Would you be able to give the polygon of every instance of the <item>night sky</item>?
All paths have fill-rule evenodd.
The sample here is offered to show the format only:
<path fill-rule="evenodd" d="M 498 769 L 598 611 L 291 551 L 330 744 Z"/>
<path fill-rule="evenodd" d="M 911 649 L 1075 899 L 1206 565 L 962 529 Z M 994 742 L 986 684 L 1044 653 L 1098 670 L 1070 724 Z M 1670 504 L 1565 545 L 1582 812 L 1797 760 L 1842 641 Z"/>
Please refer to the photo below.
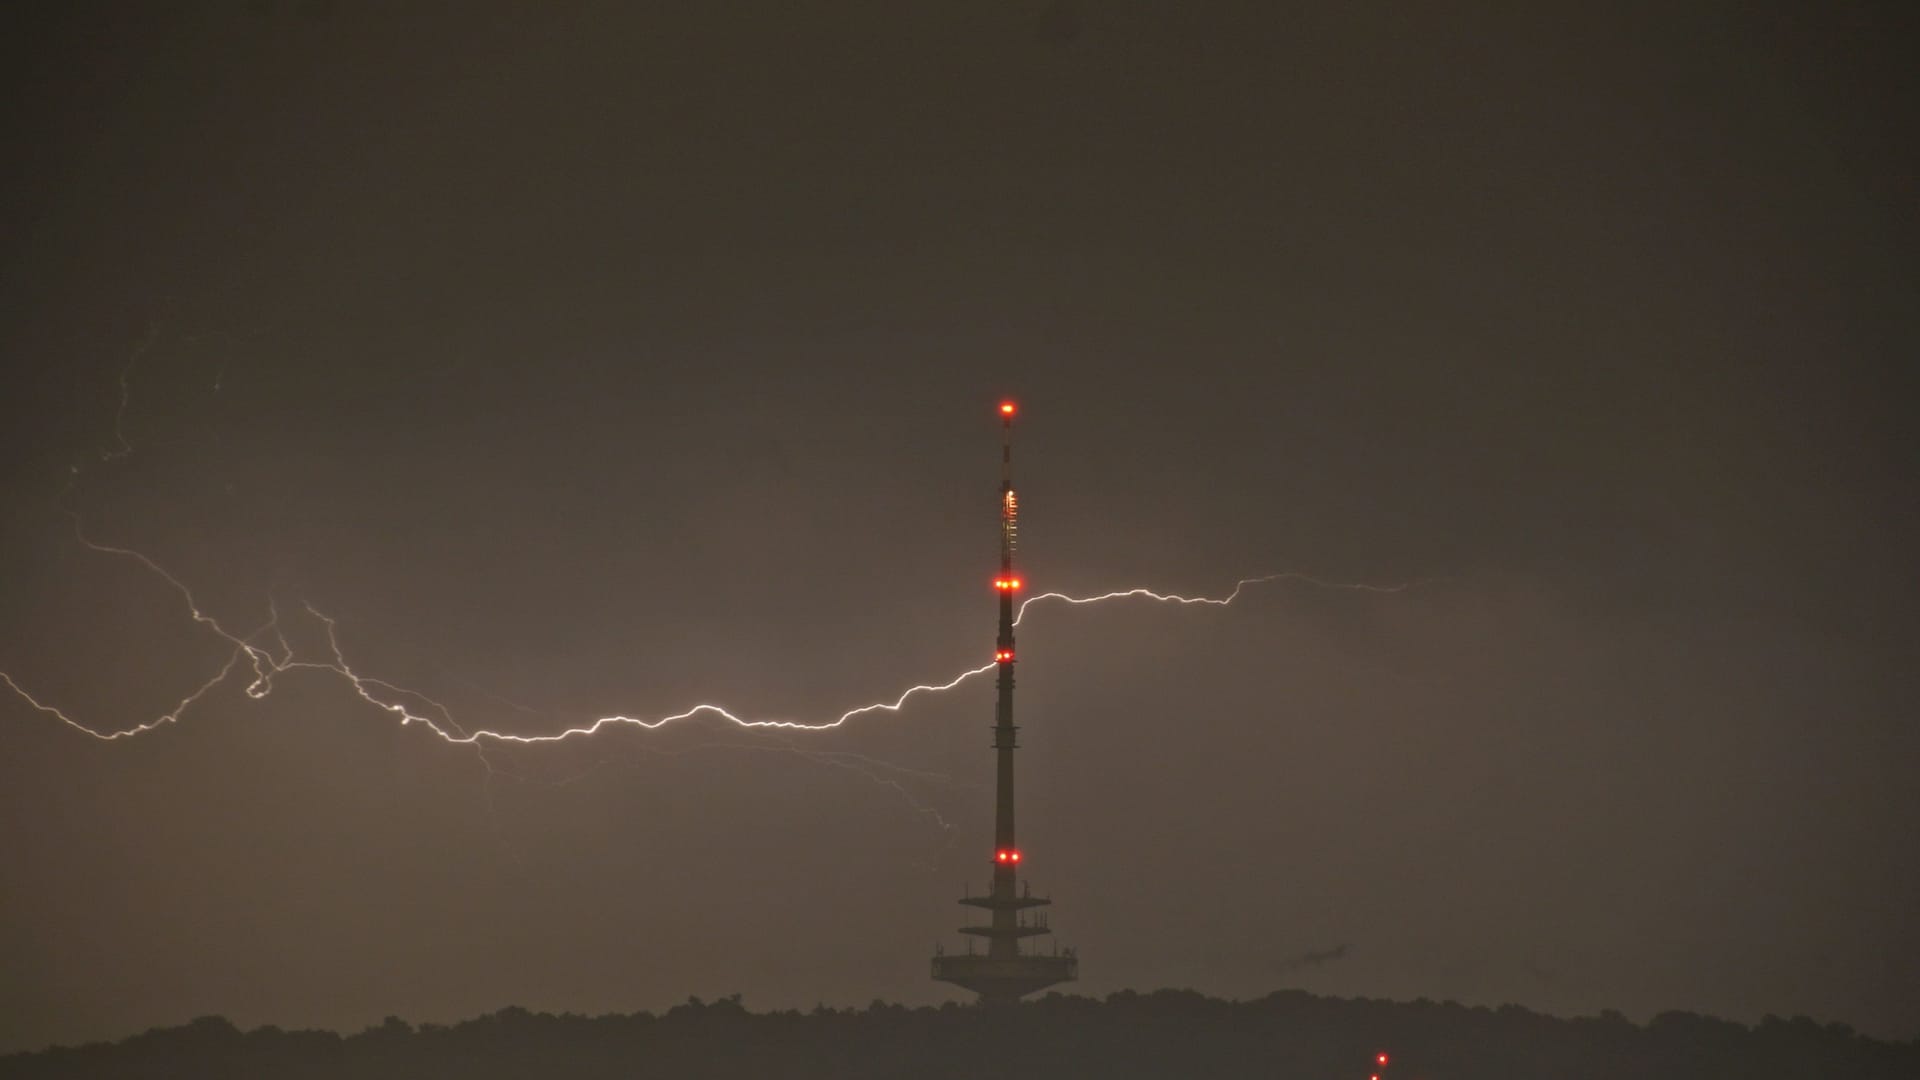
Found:
<path fill-rule="evenodd" d="M 1240 577 L 1282 571 L 1411 588 L 1391 595 L 1272 583 L 1223 608 L 1128 601 L 1034 608 L 1021 629 L 1023 863 L 1092 994 L 1176 985 L 1241 997 L 1280 988 L 1589 1012 L 1803 1013 L 1904 1040 L 1920 1034 L 1920 624 L 1911 375 L 1920 334 L 1912 15 L 1862 6 L 883 3 L 641 5 L 235 2 L 12 5 L 0 34 L 6 101 L 0 448 L 0 668 L 39 698 L 102 730 L 149 721 L 216 672 L 230 651 L 151 570 L 76 539 L 139 550 L 176 575 L 221 625 L 249 632 L 278 604 L 290 646 L 322 656 L 324 610 L 356 671 L 432 695 L 466 726 L 542 734 L 613 712 L 656 717 L 707 700 L 756 717 L 819 721 L 991 658 L 1000 397 L 1018 398 L 1023 572 L 1034 590 L 1226 593 Z M 367 705 L 333 674 L 304 671 L 250 701 L 238 675 L 153 733 L 102 743 L 0 692 L 0 1050 L 123 1035 L 207 1013 L 294 1027 L 456 1019 L 509 1004 L 598 1014 L 741 991 L 752 1008 L 963 999 L 927 972 L 989 874 L 992 770 L 987 679 L 816 735 L 754 735 L 710 719 L 479 756 Z"/>

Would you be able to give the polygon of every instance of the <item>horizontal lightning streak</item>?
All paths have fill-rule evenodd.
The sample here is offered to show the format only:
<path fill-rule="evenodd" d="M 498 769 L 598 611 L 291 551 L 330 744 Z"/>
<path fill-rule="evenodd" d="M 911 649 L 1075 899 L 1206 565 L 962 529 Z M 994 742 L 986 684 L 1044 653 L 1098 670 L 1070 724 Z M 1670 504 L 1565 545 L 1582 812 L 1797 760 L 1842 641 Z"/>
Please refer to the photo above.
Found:
<path fill-rule="evenodd" d="M 667 724 L 705 714 L 719 717 L 741 728 L 807 731 L 821 731 L 839 727 L 854 717 L 877 711 L 899 713 L 909 698 L 919 693 L 936 693 L 951 690 L 967 680 L 992 670 L 997 664 L 990 662 L 964 672 L 945 683 L 916 685 L 904 691 L 891 702 L 877 702 L 848 710 L 832 720 L 818 723 L 784 720 L 753 720 L 741 718 L 722 706 L 706 703 L 698 704 L 683 711 L 650 720 L 620 715 L 602 717 L 588 724 L 547 735 L 524 735 L 478 730 L 464 737 L 454 737 L 435 729 L 435 733 L 450 743 L 470 743 L 482 739 L 523 744 L 551 743 L 579 736 L 589 736 L 610 725 L 630 725 L 653 731 Z M 391 711 L 403 713 L 397 706 L 385 706 Z M 404 721 L 424 719 L 408 715 Z M 375 701 L 363 692 L 362 697 Z"/>
<path fill-rule="evenodd" d="M 225 681 L 245 657 L 254 675 L 244 692 L 256 701 L 271 694 L 274 676 L 295 671 L 319 671 L 339 676 L 369 705 L 399 719 L 403 726 L 421 725 L 445 743 L 483 748 L 487 744 L 539 745 L 589 737 L 607 728 L 622 726 L 651 730 L 704 715 L 717 718 L 743 729 L 812 732 L 835 729 L 858 717 L 877 712 L 898 713 L 917 695 L 944 693 L 999 666 L 993 660 L 965 670 L 945 681 L 912 685 L 892 699 L 859 705 L 823 722 L 745 718 L 718 704 L 704 703 L 652 719 L 615 713 L 552 733 L 532 735 L 482 729 L 467 730 L 454 720 L 450 709 L 422 693 L 356 672 L 344 657 L 334 618 L 307 604 L 304 611 L 323 626 L 330 660 L 297 659 L 281 630 L 279 609 L 270 601 L 271 620 L 250 635 L 235 635 L 202 610 L 187 585 L 147 556 L 131 549 L 95 543 L 80 533 L 76 517 L 76 536 L 90 550 L 136 560 L 171 586 L 183 598 L 192 621 L 207 628 L 234 647 L 225 665 L 168 711 L 151 720 L 120 730 L 100 730 L 79 722 L 60 709 L 37 699 L 2 670 L 0 677 L 25 703 L 96 739 L 113 742 L 177 722 L 185 710 Z M 1055 600 L 1078 606 L 1131 597 L 1185 605 L 1228 606 L 1253 585 L 1296 580 L 1319 588 L 1391 594 L 1403 591 L 1416 583 L 1389 585 L 1335 582 L 1294 571 L 1240 579 L 1225 597 L 1185 596 L 1134 587 L 1085 597 L 1050 591 L 1022 601 L 1014 619 L 1017 625 L 1033 604 Z M 281 649 L 278 656 L 253 642 L 269 632 Z"/>
<path fill-rule="evenodd" d="M 1239 580 L 1227 596 L 1219 598 L 1201 596 L 1191 597 L 1157 592 L 1146 588 L 1136 588 L 1083 597 L 1057 592 L 1039 594 L 1021 602 L 1013 623 L 1017 626 L 1024 617 L 1027 607 L 1040 601 L 1058 599 L 1074 605 L 1082 605 L 1123 598 L 1142 598 L 1185 605 L 1227 606 L 1234 602 L 1246 588 L 1252 585 L 1292 580 L 1306 583 L 1325 589 L 1359 591 L 1388 594 L 1401 592 L 1416 584 L 1411 582 L 1391 585 L 1333 582 L 1300 572 L 1283 572 Z"/>

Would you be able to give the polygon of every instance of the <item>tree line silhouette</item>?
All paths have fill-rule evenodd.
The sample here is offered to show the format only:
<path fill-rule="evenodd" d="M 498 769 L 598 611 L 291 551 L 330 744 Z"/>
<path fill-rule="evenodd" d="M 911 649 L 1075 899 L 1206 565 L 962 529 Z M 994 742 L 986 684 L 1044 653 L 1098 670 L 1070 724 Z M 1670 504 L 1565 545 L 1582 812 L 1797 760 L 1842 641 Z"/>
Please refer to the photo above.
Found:
<path fill-rule="evenodd" d="M 217 1016 L 120 1040 L 0 1057 L 0 1076 L 32 1078 L 378 1078 L 799 1078 L 1242 1077 L 1365 1080 L 1377 1052 L 1392 1052 L 1394 1080 L 1750 1078 L 1920 1079 L 1920 1040 L 1902 1043 L 1865 1038 L 1844 1025 L 1770 1016 L 1751 1026 L 1687 1012 L 1665 1012 L 1641 1026 L 1610 1010 L 1596 1017 L 1558 1019 L 1522 1008 L 1331 998 L 1284 990 L 1252 1001 L 1223 1001 L 1183 989 L 1142 994 L 1124 990 L 1102 1000 L 1058 993 L 1002 1010 L 959 1005 L 909 1008 L 877 1001 L 864 1009 L 750 1012 L 737 994 L 707 1003 L 695 997 L 664 1012 L 596 1016 L 537 1013 L 514 1007 L 452 1025 L 412 1025 L 396 1017 L 354 1035 L 263 1027 L 244 1032 Z"/>

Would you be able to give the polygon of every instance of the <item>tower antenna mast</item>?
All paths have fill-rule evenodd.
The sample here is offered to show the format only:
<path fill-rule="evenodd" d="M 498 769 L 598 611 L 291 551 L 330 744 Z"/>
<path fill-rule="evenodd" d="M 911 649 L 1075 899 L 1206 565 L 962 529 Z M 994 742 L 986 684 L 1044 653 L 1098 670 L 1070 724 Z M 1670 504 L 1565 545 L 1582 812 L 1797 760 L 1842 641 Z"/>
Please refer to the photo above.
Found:
<path fill-rule="evenodd" d="M 1013 721 L 1015 597 L 1025 586 L 1013 562 L 1017 543 L 1019 501 L 1012 482 L 1011 447 L 1016 404 L 1006 400 L 999 405 L 1003 431 L 1000 500 L 1001 536 L 999 573 L 994 582 L 999 604 L 996 645 L 997 687 L 993 747 L 996 753 L 996 806 L 991 888 L 987 895 L 962 897 L 961 903 L 990 912 L 989 925 L 962 927 L 961 933 L 987 939 L 986 954 L 976 953 L 970 943 L 966 954 L 935 952 L 932 977 L 973 990 L 985 1004 L 1007 1004 L 1044 987 L 1077 978 L 1077 957 L 1072 949 L 1043 953 L 1021 950 L 1021 939 L 1050 934 L 1044 909 L 1052 900 L 1019 888 L 1018 872 L 1022 858 L 1015 831 L 1014 756 L 1018 729 Z"/>

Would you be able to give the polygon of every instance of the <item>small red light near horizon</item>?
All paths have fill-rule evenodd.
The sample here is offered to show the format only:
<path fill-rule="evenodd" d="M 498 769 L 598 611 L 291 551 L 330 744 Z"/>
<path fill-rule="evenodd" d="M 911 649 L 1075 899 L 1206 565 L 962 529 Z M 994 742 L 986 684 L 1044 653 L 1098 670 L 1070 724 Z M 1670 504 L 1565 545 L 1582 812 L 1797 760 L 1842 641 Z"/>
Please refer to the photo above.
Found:
<path fill-rule="evenodd" d="M 1005 401 L 1000 404 L 999 409 L 1000 413 L 1005 416 L 1012 416 L 1016 411 L 1016 407 L 1014 403 L 1010 401 Z"/>
<path fill-rule="evenodd" d="M 1376 1057 L 1376 1061 L 1378 1065 L 1384 1066 L 1389 1063 L 1389 1058 L 1388 1054 L 1384 1052 L 1379 1052 Z"/>

